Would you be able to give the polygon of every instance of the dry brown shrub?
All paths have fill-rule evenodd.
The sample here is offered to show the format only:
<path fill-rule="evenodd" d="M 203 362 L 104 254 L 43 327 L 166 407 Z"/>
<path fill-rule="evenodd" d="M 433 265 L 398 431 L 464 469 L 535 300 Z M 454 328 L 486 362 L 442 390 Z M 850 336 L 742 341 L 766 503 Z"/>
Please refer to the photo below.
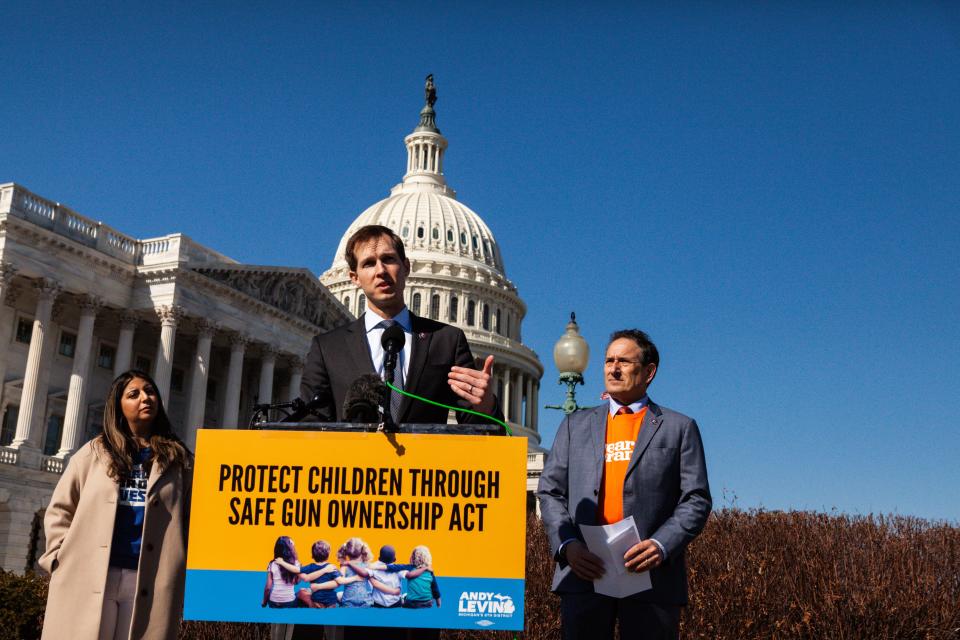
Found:
<path fill-rule="evenodd" d="M 878 639 L 929 640 L 960 639 L 960 527 L 899 516 L 851 516 L 802 512 L 776 512 L 723 509 L 712 514 L 703 533 L 688 549 L 690 604 L 684 611 L 681 624 L 682 637 L 710 639 Z M 444 630 L 444 640 L 497 639 L 545 640 L 559 638 L 559 600 L 549 590 L 553 566 L 541 521 L 530 517 L 527 530 L 525 632 Z M 184 623 L 181 638 L 195 640 L 222 638 L 258 640 L 268 638 L 268 626 L 207 623 Z"/>
<path fill-rule="evenodd" d="M 500 631 L 460 630 L 445 630 L 441 635 L 442 640 L 465 640 L 469 639 L 504 640 L 517 638 L 538 639 L 559 638 L 560 623 L 559 606 L 559 598 L 550 591 L 554 565 L 542 522 L 532 514 L 527 520 L 526 578 L 524 602 L 525 610 L 525 631 L 521 633 Z"/>
<path fill-rule="evenodd" d="M 853 516 L 799 512 L 774 512 L 725 509 L 712 514 L 706 528 L 689 550 L 690 605 L 685 609 L 682 624 L 684 638 L 821 638 L 828 639 L 864 638 L 931 639 L 960 637 L 960 528 L 899 516 Z"/>

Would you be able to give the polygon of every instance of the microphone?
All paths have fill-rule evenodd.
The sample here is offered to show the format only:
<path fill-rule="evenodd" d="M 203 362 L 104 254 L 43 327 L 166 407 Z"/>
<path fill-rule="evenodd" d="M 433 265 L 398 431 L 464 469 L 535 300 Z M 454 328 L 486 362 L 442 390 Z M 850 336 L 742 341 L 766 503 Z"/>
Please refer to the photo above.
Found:
<path fill-rule="evenodd" d="M 384 331 L 381 338 L 381 345 L 385 352 L 384 363 L 384 375 L 387 382 L 393 383 L 394 371 L 397 361 L 397 356 L 404 347 L 406 338 L 402 327 L 397 324 L 393 324 Z"/>
<path fill-rule="evenodd" d="M 344 421 L 358 423 L 377 423 L 381 422 L 380 411 L 381 403 L 386 387 L 381 379 L 376 374 L 364 374 L 356 379 L 349 387 L 344 399 L 343 410 Z"/>

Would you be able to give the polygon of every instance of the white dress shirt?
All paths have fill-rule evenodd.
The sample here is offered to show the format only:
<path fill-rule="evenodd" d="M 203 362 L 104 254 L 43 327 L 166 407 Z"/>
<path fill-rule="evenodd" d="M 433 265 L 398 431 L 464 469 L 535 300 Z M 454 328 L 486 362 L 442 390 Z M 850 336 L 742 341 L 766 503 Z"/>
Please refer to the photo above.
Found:
<path fill-rule="evenodd" d="M 364 317 L 367 341 L 375 371 L 383 378 L 384 374 L 383 370 L 384 352 L 381 341 L 385 327 L 381 324 L 385 319 L 367 308 Z M 405 307 L 392 319 L 403 329 L 405 338 L 404 346 L 398 357 L 398 365 L 402 367 L 404 381 L 408 380 L 409 365 L 412 348 L 412 324 L 409 310 Z"/>

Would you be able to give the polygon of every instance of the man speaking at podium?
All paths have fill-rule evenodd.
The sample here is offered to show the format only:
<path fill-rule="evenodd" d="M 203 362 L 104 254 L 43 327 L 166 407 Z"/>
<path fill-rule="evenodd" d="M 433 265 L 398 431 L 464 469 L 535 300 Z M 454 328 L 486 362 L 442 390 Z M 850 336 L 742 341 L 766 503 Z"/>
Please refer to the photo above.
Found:
<path fill-rule="evenodd" d="M 405 306 L 403 294 L 410 267 L 401 239 L 388 227 L 377 225 L 367 225 L 357 230 L 347 242 L 345 254 L 351 280 L 362 289 L 366 299 L 366 312 L 352 323 L 314 338 L 305 365 L 301 388 L 301 399 L 312 404 L 315 413 L 321 421 L 347 421 L 343 411 L 344 400 L 352 384 L 362 375 L 375 373 L 383 378 L 384 354 L 380 339 L 387 327 L 397 323 L 403 330 L 406 341 L 398 356 L 393 378 L 395 386 L 431 400 L 502 417 L 502 413 L 496 409 L 490 374 L 494 356 L 488 356 L 481 371 L 473 369 L 473 357 L 463 331 L 450 325 L 414 315 Z M 448 410 L 403 396 L 391 391 L 391 413 L 395 423 L 446 423 Z M 459 423 L 487 423 L 491 421 L 471 414 L 457 413 Z"/>
<path fill-rule="evenodd" d="M 502 413 L 497 407 L 491 384 L 492 356 L 488 356 L 481 371 L 473 368 L 473 357 L 463 331 L 450 325 L 413 315 L 405 306 L 403 294 L 410 267 L 401 239 L 388 226 L 368 225 L 357 230 L 347 241 L 345 252 L 351 280 L 362 289 L 366 299 L 366 312 L 352 323 L 314 338 L 305 365 L 300 394 L 321 421 L 346 421 L 344 402 L 356 380 L 367 374 L 376 374 L 383 379 L 385 355 L 381 342 L 384 331 L 394 324 L 402 327 L 405 339 L 396 361 L 393 378 L 395 386 L 436 402 L 470 409 L 502 419 Z M 446 424 L 448 410 L 391 392 L 390 409 L 394 423 Z M 402 638 L 411 633 L 418 638 L 439 638 L 439 629 L 402 630 L 398 629 L 350 627 L 345 629 L 345 637 L 354 640 L 369 638 Z M 490 423 L 481 416 L 457 412 L 458 423 Z"/>

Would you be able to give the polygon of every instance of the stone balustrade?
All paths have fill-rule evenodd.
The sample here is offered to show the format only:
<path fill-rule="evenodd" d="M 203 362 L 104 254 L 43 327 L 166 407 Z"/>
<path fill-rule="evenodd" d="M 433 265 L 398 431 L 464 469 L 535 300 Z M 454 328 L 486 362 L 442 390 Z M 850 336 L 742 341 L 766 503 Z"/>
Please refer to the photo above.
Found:
<path fill-rule="evenodd" d="M 135 239 L 125 235 L 103 224 L 76 213 L 62 204 L 50 201 L 34 194 L 16 184 L 9 183 L 0 186 L 0 214 L 6 214 L 21 218 L 84 245 L 107 254 L 122 261 L 133 264 L 136 260 L 138 243 Z"/>
<path fill-rule="evenodd" d="M 233 259 L 201 245 L 180 234 L 141 241 L 126 235 L 108 226 L 79 214 L 64 205 L 43 198 L 14 183 L 0 184 L 0 215 L 5 214 L 23 219 L 55 233 L 129 264 L 136 265 L 148 265 L 175 262 L 224 263 L 236 263 Z"/>
<path fill-rule="evenodd" d="M 63 459 L 52 456 L 44 456 L 42 460 L 41 468 L 43 471 L 61 474 L 65 468 L 65 463 Z"/>
<path fill-rule="evenodd" d="M 18 460 L 18 451 L 9 447 L 0 447 L 0 464 L 16 465 Z"/>

